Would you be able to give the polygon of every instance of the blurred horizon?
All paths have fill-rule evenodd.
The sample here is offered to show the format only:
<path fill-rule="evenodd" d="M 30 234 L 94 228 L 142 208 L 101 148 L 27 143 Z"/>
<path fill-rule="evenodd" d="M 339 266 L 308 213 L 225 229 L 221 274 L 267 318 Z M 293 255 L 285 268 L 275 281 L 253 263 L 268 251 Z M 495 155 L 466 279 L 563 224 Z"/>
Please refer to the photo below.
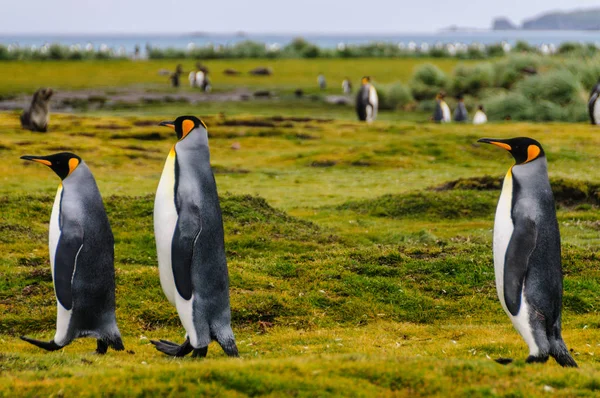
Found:
<path fill-rule="evenodd" d="M 469 0 L 415 2 L 411 0 L 371 0 L 368 4 L 354 0 L 338 1 L 305 0 L 300 3 L 289 3 L 276 0 L 230 0 L 225 5 L 216 3 L 200 4 L 193 0 L 170 1 L 144 0 L 90 2 L 77 0 L 57 0 L 50 2 L 38 0 L 5 3 L 0 19 L 0 35 L 106 35 L 110 34 L 127 35 L 184 35 L 200 32 L 208 34 L 284 34 L 318 35 L 351 34 L 370 35 L 408 33 L 435 33 L 453 26 L 475 30 L 489 30 L 495 18 L 505 17 L 515 24 L 551 11 L 569 11 L 599 7 L 598 2 L 587 0 L 572 0 L 567 6 L 563 0 L 548 0 L 543 5 L 517 0 L 507 0 L 501 3 L 489 1 L 474 2 Z"/>

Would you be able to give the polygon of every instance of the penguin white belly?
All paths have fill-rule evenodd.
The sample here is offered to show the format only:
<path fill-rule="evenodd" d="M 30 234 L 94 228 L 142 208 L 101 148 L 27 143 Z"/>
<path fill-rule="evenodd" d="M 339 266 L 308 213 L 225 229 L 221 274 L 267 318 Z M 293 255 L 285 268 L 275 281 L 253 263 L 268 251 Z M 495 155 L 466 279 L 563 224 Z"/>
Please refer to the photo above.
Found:
<path fill-rule="evenodd" d="M 442 122 L 450 122 L 451 120 L 451 114 L 449 106 L 443 101 L 441 102 L 442 114 Z"/>
<path fill-rule="evenodd" d="M 526 298 L 524 294 L 526 280 L 523 286 L 523 290 L 521 296 L 521 305 L 518 313 L 514 317 L 508 310 L 505 302 L 504 293 L 504 277 L 505 255 L 514 229 L 514 225 L 511 218 L 513 184 L 512 179 L 512 167 L 506 175 L 504 181 L 501 195 L 498 204 L 495 217 L 493 242 L 493 246 L 495 277 L 498 297 L 504 310 L 511 320 L 514 326 L 521 335 L 529 347 L 531 355 L 537 355 L 539 351 L 533 336 L 529 319 L 529 306 Z"/>
<path fill-rule="evenodd" d="M 473 119 L 473 124 L 483 124 L 487 122 L 487 116 L 482 112 L 478 110 L 475 115 Z"/>
<path fill-rule="evenodd" d="M 161 286 L 165 295 L 171 304 L 176 306 L 175 295 L 176 290 L 172 268 L 171 255 L 172 241 L 178 217 L 175 205 L 175 149 L 173 147 L 168 155 L 158 187 L 155 199 L 154 212 L 154 229 L 156 242 Z"/>
<path fill-rule="evenodd" d="M 60 237 L 61 232 L 59 219 L 60 217 L 60 205 L 63 188 L 61 183 L 57 190 L 50 219 L 49 234 L 49 252 L 52 277 L 54 283 L 55 275 L 55 258 L 57 247 Z M 72 310 L 65 309 L 57 298 L 57 325 L 54 340 L 58 345 L 62 345 L 67 338 L 68 333 L 68 328 L 72 314 Z"/>
<path fill-rule="evenodd" d="M 597 125 L 600 124 L 600 100 L 597 99 L 594 104 L 594 105 L 593 111 L 594 119 Z"/>
<path fill-rule="evenodd" d="M 374 87 L 370 85 L 369 92 L 369 102 L 371 106 L 370 115 L 367 112 L 367 121 L 371 122 L 375 120 L 377 116 L 378 104 L 378 96 L 376 91 Z"/>

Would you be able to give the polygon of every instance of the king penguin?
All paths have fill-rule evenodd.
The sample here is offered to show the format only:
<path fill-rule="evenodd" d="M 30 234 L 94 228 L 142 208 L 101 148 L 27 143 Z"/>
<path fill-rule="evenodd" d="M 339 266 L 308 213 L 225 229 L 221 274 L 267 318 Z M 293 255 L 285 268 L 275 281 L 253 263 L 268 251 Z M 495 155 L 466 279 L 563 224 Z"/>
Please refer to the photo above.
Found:
<path fill-rule="evenodd" d="M 201 120 L 193 116 L 180 116 L 175 121 L 159 123 L 175 130 L 178 141 L 172 148 L 166 161 L 156 194 L 154 212 L 154 225 L 161 285 L 166 297 L 176 308 L 187 335 L 184 343 L 180 345 L 164 340 L 152 341 L 158 350 L 168 355 L 182 357 L 193 351 L 193 357 L 205 357 L 211 340 L 216 340 L 228 356 L 239 356 L 231 324 L 231 317 L 229 295 L 229 279 L 225 253 L 223 223 L 216 184 L 210 163 L 207 127 Z"/>
<path fill-rule="evenodd" d="M 577 367 L 566 346 L 561 335 L 561 317 L 563 286 L 561 262 L 561 244 L 554 199 L 549 181 L 545 153 L 540 143 L 530 138 L 522 137 L 505 140 L 484 138 L 477 141 L 495 145 L 510 152 L 516 161 L 506 174 L 496 212 L 493 239 L 494 268 L 498 296 L 503 308 L 529 347 L 529 355 L 525 362 L 546 362 L 550 355 L 563 367 Z"/>
<path fill-rule="evenodd" d="M 361 86 L 357 95 L 356 102 L 356 109 L 358 117 L 360 121 L 366 121 L 370 123 L 376 119 L 378 110 L 378 96 L 375 87 L 371 84 L 370 77 L 364 76 L 361 82 Z"/>
<path fill-rule="evenodd" d="M 77 338 L 90 336 L 97 339 L 97 353 L 102 354 L 106 353 L 109 346 L 116 350 L 124 349 L 116 320 L 115 303 L 114 239 L 96 182 L 90 170 L 80 157 L 72 153 L 64 152 L 48 156 L 22 156 L 21 159 L 38 162 L 51 168 L 62 180 L 57 191 L 50 219 L 49 238 L 50 262 L 57 304 L 57 323 L 55 337 L 49 342 L 39 341 L 25 337 L 21 339 L 49 351 L 58 350 Z"/>
<path fill-rule="evenodd" d="M 595 125 L 600 124 L 600 103 L 599 99 L 600 95 L 600 79 L 590 92 L 590 97 L 588 101 L 588 108 L 591 124 Z"/>

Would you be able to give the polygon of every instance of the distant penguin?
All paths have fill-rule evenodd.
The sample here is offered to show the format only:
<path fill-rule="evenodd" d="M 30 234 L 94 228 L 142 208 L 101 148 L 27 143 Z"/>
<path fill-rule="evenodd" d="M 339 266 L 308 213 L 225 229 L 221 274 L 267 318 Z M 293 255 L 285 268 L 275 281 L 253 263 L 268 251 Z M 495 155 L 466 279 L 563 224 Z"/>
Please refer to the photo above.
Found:
<path fill-rule="evenodd" d="M 326 83 L 326 79 L 324 75 L 323 74 L 319 74 L 317 79 L 318 81 L 319 88 L 322 90 L 325 90 L 327 85 Z"/>
<path fill-rule="evenodd" d="M 487 123 L 487 117 L 485 113 L 483 105 L 479 105 L 477 110 L 473 118 L 473 124 L 480 125 L 478 124 L 483 124 Z"/>
<path fill-rule="evenodd" d="M 344 94 L 351 94 L 352 92 L 352 86 L 351 82 L 349 78 L 345 78 L 342 83 L 342 89 Z"/>
<path fill-rule="evenodd" d="M 64 152 L 48 156 L 22 156 L 21 159 L 35 161 L 50 167 L 62 180 L 58 188 L 51 215 L 49 233 L 49 247 L 51 268 L 57 302 L 57 328 L 53 340 L 47 342 L 21 337 L 25 341 L 47 350 L 52 351 L 60 349 L 79 337 L 93 337 L 97 339 L 97 353 L 105 354 L 109 346 L 116 350 L 124 350 L 119 330 L 116 323 L 115 304 L 114 239 L 99 191 L 94 178 L 88 166 L 78 156 L 71 153 Z"/>
<path fill-rule="evenodd" d="M 211 168 L 207 128 L 201 120 L 193 116 L 182 116 L 171 122 L 162 122 L 161 126 L 167 126 L 175 130 L 178 140 L 169 153 L 156 194 L 154 212 L 154 227 L 157 249 L 161 286 L 167 298 L 176 308 L 187 335 L 185 342 L 181 345 L 163 340 L 152 342 L 158 350 L 168 355 L 182 357 L 193 351 L 193 357 L 206 357 L 209 342 L 216 339 L 228 356 L 239 356 L 230 324 L 231 319 L 229 295 L 229 281 L 224 242 L 223 223 L 215 179 Z"/>
<path fill-rule="evenodd" d="M 457 106 L 454 113 L 454 121 L 459 122 L 466 122 L 468 119 L 468 113 L 464 102 L 464 98 L 462 95 L 458 95 L 457 98 L 458 101 Z"/>
<path fill-rule="evenodd" d="M 505 177 L 495 216 L 493 246 L 496 286 L 501 305 L 529 347 L 529 356 L 525 362 L 545 362 L 550 355 L 562 366 L 577 367 L 566 346 L 561 335 L 561 317 L 563 286 L 563 279 L 561 263 L 561 244 L 554 199 L 548 177 L 546 157 L 540 143 L 530 138 L 522 137 L 504 140 L 483 138 L 477 141 L 495 145 L 509 151 L 516 161 Z"/>
<path fill-rule="evenodd" d="M 436 97 L 436 103 L 433 118 L 434 122 L 451 122 L 451 114 L 450 109 L 446 102 L 444 101 L 445 95 L 444 93 L 439 93 Z"/>
<path fill-rule="evenodd" d="M 367 76 L 362 79 L 360 88 L 356 100 L 356 109 L 359 120 L 368 122 L 369 123 L 376 119 L 378 110 L 378 96 L 375 88 L 370 81 L 370 77 Z"/>
<path fill-rule="evenodd" d="M 597 84 L 593 88 L 590 94 L 590 97 L 588 103 L 588 108 L 591 124 L 596 125 L 600 124 L 600 103 L 599 99 L 600 95 L 600 79 Z"/>
<path fill-rule="evenodd" d="M 37 132 L 47 132 L 47 129 L 49 121 L 49 100 L 53 94 L 53 90 L 49 88 L 40 88 L 34 94 L 30 106 L 21 114 L 20 119 L 22 128 Z"/>
<path fill-rule="evenodd" d="M 180 83 L 180 76 L 183 72 L 183 68 L 181 64 L 178 64 L 174 73 L 170 76 L 172 87 L 176 87 L 175 88 L 179 87 Z"/>

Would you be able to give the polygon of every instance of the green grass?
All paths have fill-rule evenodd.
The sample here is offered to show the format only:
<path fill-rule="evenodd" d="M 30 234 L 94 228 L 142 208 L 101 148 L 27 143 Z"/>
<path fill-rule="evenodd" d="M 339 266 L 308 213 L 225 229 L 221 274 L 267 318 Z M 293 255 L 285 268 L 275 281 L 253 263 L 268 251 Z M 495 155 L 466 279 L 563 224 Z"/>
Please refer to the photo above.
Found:
<path fill-rule="evenodd" d="M 302 59 L 258 60 L 210 60 L 203 63 L 209 68 L 214 91 L 227 91 L 242 87 L 257 89 L 285 90 L 291 92 L 298 88 L 314 92 L 318 91 L 317 80 L 318 73 L 324 73 L 328 80 L 328 93 L 341 93 L 341 82 L 346 76 L 350 77 L 357 88 L 362 76 L 369 75 L 378 83 L 390 83 L 396 81 L 407 82 L 418 65 L 432 61 L 445 72 L 450 72 L 459 61 L 452 59 L 320 59 L 308 60 Z M 143 61 L 113 60 L 111 61 L 20 61 L 0 62 L 0 95 L 18 94 L 22 92 L 32 93 L 40 87 L 49 86 L 58 90 L 89 89 L 105 89 L 129 87 L 159 90 L 167 92 L 177 92 L 169 87 L 169 77 L 157 75 L 160 69 L 167 69 L 173 71 L 179 62 L 187 73 L 194 68 L 195 60 L 159 60 Z M 273 69 L 273 76 L 251 76 L 246 72 L 258 66 L 267 66 Z M 238 76 L 227 76 L 222 73 L 227 67 L 238 70 L 243 73 Z M 190 90 L 186 74 L 182 79 L 182 86 L 179 90 Z"/>
<path fill-rule="evenodd" d="M 598 185 L 600 181 L 600 137 L 592 126 L 577 124 L 492 123 L 484 126 L 423 124 L 407 121 L 381 121 L 368 125 L 346 120 L 307 120 L 273 117 L 293 114 L 294 110 L 264 108 L 262 116 L 219 114 L 215 109 L 200 114 L 209 126 L 211 154 L 223 210 L 231 288 L 232 319 L 241 359 L 227 359 L 215 343 L 210 346 L 207 360 L 169 359 L 156 351 L 148 339 L 165 338 L 180 341 L 184 336 L 177 314 L 164 297 L 159 284 L 152 227 L 153 197 L 166 155 L 176 139 L 171 131 L 155 125 L 179 114 L 174 106 L 141 116 L 52 115 L 49 134 L 22 132 L 15 113 L 0 113 L 3 132 L 0 141 L 0 205 L 0 396 L 201 396 L 546 396 L 594 396 L 600 388 L 600 324 L 597 310 L 600 297 Z M 494 210 L 499 192 L 497 181 L 513 162 L 509 155 L 498 148 L 477 144 L 477 137 L 507 137 L 526 135 L 541 141 L 549 160 L 549 171 L 559 203 L 558 217 L 562 235 L 565 284 L 563 327 L 565 339 L 581 368 L 564 370 L 551 361 L 544 365 L 526 365 L 527 348 L 500 307 L 495 290 L 491 243 Z M 55 329 L 55 305 L 47 249 L 47 228 L 58 177 L 41 165 L 19 160 L 19 155 L 52 153 L 65 150 L 77 152 L 92 169 L 104 198 L 116 241 L 117 315 L 127 351 L 97 356 L 91 339 L 80 339 L 59 352 L 46 353 L 17 339 L 21 334 L 50 339 Z M 517 359 L 506 368 L 490 360 L 502 356 Z"/>

